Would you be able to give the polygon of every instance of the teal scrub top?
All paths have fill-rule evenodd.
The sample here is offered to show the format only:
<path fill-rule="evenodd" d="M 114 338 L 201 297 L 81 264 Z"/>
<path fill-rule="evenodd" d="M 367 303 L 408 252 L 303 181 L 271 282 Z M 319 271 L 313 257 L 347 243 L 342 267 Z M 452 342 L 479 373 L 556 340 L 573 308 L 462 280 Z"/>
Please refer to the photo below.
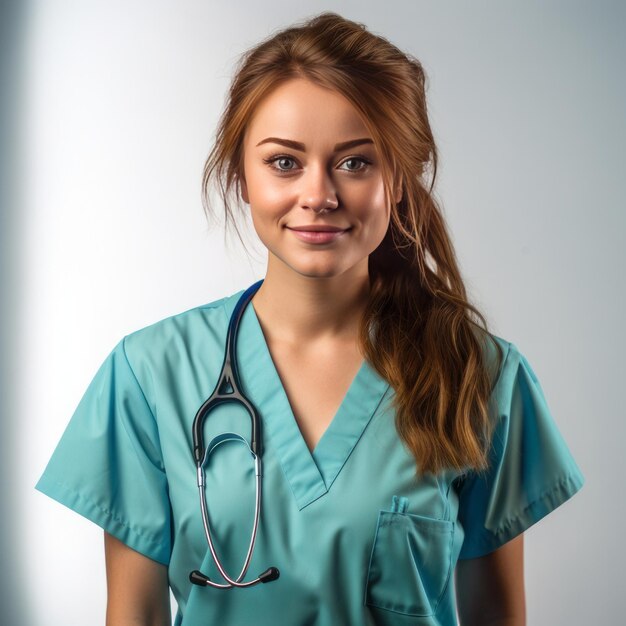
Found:
<path fill-rule="evenodd" d="M 102 363 L 77 407 L 36 488 L 88 518 L 138 552 L 168 567 L 170 585 L 178 604 L 175 626 L 238 625 L 394 625 L 452 626 L 457 624 L 453 573 L 458 560 L 484 556 L 514 538 L 573 496 L 585 480 L 555 423 L 535 373 L 515 345 L 496 336 L 505 356 L 492 390 L 498 425 L 490 449 L 490 470 L 483 474 L 453 470 L 416 477 L 413 457 L 396 432 L 391 404 L 393 388 L 364 360 L 334 418 L 311 454 L 301 435 L 252 304 L 245 307 L 235 348 L 242 387 L 260 414 L 263 437 L 263 480 L 259 529 L 246 581 L 275 565 L 281 576 L 270 583 L 224 590 L 190 584 L 189 572 L 198 568 L 216 582 L 224 582 L 213 561 L 203 532 L 192 447 L 192 423 L 199 407 L 213 391 L 221 371 L 228 321 L 242 291 L 165 319 L 124 336 Z M 248 548 L 254 513 L 255 477 L 250 451 L 239 441 L 226 441 L 215 448 L 206 467 L 206 488 L 210 525 L 218 556 L 231 576 L 238 577 Z M 250 437 L 250 420 L 244 408 L 230 403 L 214 408 L 204 424 L 205 443 L 226 431 Z"/>

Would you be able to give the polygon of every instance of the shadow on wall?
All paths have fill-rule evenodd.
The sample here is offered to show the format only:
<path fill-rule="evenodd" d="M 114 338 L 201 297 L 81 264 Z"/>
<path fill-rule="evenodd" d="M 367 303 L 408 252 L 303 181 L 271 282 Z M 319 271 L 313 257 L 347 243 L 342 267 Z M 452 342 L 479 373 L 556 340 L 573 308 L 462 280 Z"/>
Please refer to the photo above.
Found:
<path fill-rule="evenodd" d="M 0 580 L 0 605 L 2 609 L 2 623 L 18 626 L 33 626 L 25 584 L 26 576 L 24 559 L 18 548 L 29 539 L 19 536 L 20 519 L 19 498 L 15 488 L 17 460 L 18 452 L 16 442 L 19 405 L 15 377 L 20 365 L 16 360 L 19 354 L 18 336 L 22 312 L 16 304 L 23 301 L 21 294 L 20 242 L 22 225 L 18 187 L 20 164 L 23 160 L 20 139 L 20 114 L 24 80 L 25 27 L 30 3 L 0 3 L 0 83 L 3 87 L 0 91 L 0 294 L 0 456 L 0 488 L 2 495 L 0 510 L 0 553 L 2 557 Z"/>

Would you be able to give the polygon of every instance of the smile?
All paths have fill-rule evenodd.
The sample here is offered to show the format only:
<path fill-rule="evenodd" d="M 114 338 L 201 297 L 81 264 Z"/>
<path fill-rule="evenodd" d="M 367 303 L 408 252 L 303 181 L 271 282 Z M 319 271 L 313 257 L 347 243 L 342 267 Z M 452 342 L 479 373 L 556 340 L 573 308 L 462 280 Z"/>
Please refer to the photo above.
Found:
<path fill-rule="evenodd" d="M 345 234 L 350 229 L 334 231 L 311 231 L 299 230 L 288 228 L 297 238 L 308 243 L 321 244 L 333 242 Z"/>

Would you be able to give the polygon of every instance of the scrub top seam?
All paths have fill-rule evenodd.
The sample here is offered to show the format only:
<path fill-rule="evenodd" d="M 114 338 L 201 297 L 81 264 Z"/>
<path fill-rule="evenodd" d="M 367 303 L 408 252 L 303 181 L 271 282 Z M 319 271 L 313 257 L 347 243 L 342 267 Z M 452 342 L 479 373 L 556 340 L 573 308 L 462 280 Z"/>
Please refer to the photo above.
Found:
<path fill-rule="evenodd" d="M 509 531 L 515 523 L 529 518 L 530 510 L 549 496 L 557 492 L 562 491 L 564 487 L 569 485 L 574 489 L 567 489 L 563 494 L 569 494 L 562 502 L 564 502 L 583 486 L 584 480 L 583 476 L 578 472 L 574 471 L 562 476 L 557 480 L 551 483 L 550 487 L 544 490 L 536 497 L 531 500 L 524 508 L 519 510 L 517 514 L 507 519 L 504 524 L 493 531 L 493 534 L 497 535 Z M 532 519 L 536 519 L 533 514 Z"/>
<path fill-rule="evenodd" d="M 506 346 L 506 351 L 503 356 L 499 371 L 496 380 L 493 385 L 492 390 L 492 394 L 494 393 L 500 383 L 502 379 L 503 373 L 505 371 L 508 360 L 513 351 L 516 350 L 515 346 L 510 342 L 505 340 L 507 345 Z"/>
<path fill-rule="evenodd" d="M 459 555 L 458 560 L 464 560 L 481 557 L 496 550 L 509 541 L 525 532 L 575 495 L 582 487 L 585 481 L 584 476 L 578 471 L 573 471 L 552 483 L 551 487 L 543 492 L 541 496 L 535 499 L 522 509 L 516 517 L 508 519 L 506 525 L 494 530 L 483 527 L 469 551 L 462 556 Z M 466 547 L 463 543 L 460 555 Z M 543 504 L 543 508 L 539 509 L 536 507 Z"/>
<path fill-rule="evenodd" d="M 147 398 L 144 390 L 136 375 L 128 357 L 125 344 L 127 335 L 122 338 L 122 350 L 130 371 L 142 395 L 145 404 L 151 416 L 156 427 L 158 442 L 158 450 L 160 458 L 163 460 L 163 454 L 159 428 L 158 427 L 158 422 Z M 164 465 L 164 461 L 162 461 L 161 466 L 155 465 L 162 473 L 166 474 Z M 128 435 L 130 440 L 132 440 L 132 438 L 126 429 L 125 423 L 123 422 L 124 427 Z"/>
<path fill-rule="evenodd" d="M 176 312 L 139 327 L 135 329 L 131 332 L 126 334 L 127 337 L 140 333 L 153 327 L 158 326 L 166 322 L 174 322 L 174 323 L 183 317 L 201 311 L 219 308 L 224 305 L 224 301 L 228 300 L 229 296 L 226 296 L 207 303 L 202 304 L 191 307 L 182 311 Z"/>
<path fill-rule="evenodd" d="M 385 397 L 388 396 L 391 385 L 386 381 L 386 385 L 382 394 L 366 421 L 364 427 L 352 445 L 350 450 L 332 478 L 326 476 L 326 472 L 320 471 L 326 487 L 326 491 L 328 491 L 339 475 L 350 458 L 353 454 L 358 444 L 365 435 L 367 430 L 370 426 L 374 417 L 377 413 Z M 326 479 L 329 478 L 329 484 L 326 484 Z"/>
<path fill-rule="evenodd" d="M 45 481 L 37 485 L 36 489 L 71 509 L 78 512 L 87 519 L 95 523 L 105 531 L 121 539 L 108 522 L 112 522 L 121 526 L 135 537 L 148 544 L 155 547 L 155 552 L 162 551 L 163 542 L 161 538 L 152 538 L 144 533 L 142 529 L 137 528 L 113 511 L 104 507 L 93 499 L 76 490 L 70 486 L 55 479 L 49 481 L 48 485 L 58 487 L 51 490 L 46 489 Z M 157 558 L 152 552 L 150 558 L 167 566 L 170 562 Z M 133 542 L 134 549 L 147 556 L 145 549 L 138 550 L 137 543 Z M 88 508 L 103 514 L 99 516 L 89 513 Z M 80 502 L 85 503 L 76 510 L 76 504 Z M 70 505 L 68 500 L 73 498 L 74 502 Z"/>

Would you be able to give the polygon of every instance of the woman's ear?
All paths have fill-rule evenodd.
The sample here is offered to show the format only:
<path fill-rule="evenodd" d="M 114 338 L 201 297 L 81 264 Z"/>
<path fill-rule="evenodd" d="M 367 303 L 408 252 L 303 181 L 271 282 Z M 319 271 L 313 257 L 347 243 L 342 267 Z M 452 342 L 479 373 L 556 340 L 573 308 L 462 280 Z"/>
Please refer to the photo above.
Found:
<path fill-rule="evenodd" d="M 396 190 L 396 195 L 395 200 L 396 204 L 399 204 L 402 198 L 403 192 L 402 185 L 400 185 Z"/>
<path fill-rule="evenodd" d="M 243 201 L 247 204 L 249 204 L 249 199 L 247 187 L 244 174 L 243 176 L 242 174 L 239 180 L 241 190 L 241 194 Z"/>
<path fill-rule="evenodd" d="M 403 193 L 403 179 L 401 175 L 397 175 L 395 179 L 394 185 L 395 195 L 395 201 L 397 205 L 401 201 Z"/>

